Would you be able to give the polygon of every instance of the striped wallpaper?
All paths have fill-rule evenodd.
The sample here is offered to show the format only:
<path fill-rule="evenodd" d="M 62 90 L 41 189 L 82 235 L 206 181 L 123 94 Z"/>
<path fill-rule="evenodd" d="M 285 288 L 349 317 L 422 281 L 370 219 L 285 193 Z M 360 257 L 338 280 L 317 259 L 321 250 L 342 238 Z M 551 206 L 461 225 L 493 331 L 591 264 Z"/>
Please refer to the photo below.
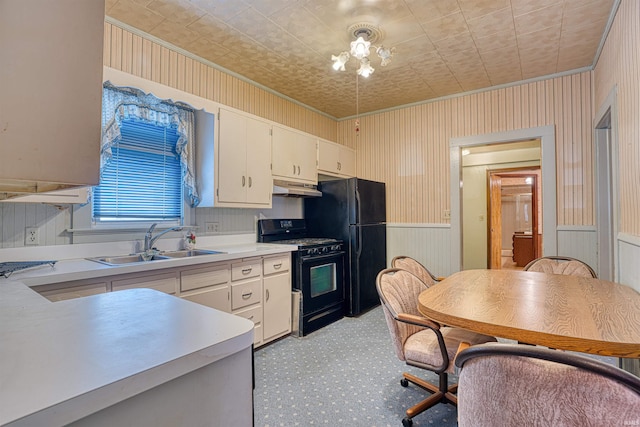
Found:
<path fill-rule="evenodd" d="M 239 109 L 264 118 L 332 141 L 336 140 L 336 121 L 221 71 L 205 63 L 172 50 L 164 46 L 130 32 L 110 23 L 105 23 L 104 65 L 208 99 Z"/>
<path fill-rule="evenodd" d="M 397 223 L 447 223 L 443 213 L 450 208 L 449 173 L 449 139 L 542 126 L 555 125 L 556 138 L 558 217 L 558 225 L 594 225 L 592 135 L 591 124 L 592 108 L 590 71 L 571 75 L 447 99 L 361 117 L 359 135 L 354 131 L 355 119 L 340 121 L 338 125 L 338 142 L 356 149 L 357 174 L 361 177 L 387 182 L 388 209 L 389 221 Z"/>
<path fill-rule="evenodd" d="M 619 231 L 640 237 L 640 192 L 638 188 L 640 181 L 640 14 L 640 2 L 636 0 L 622 0 L 615 20 L 594 71 L 594 105 L 596 112 L 612 89 L 617 86 L 618 134 L 619 165 L 613 169 L 618 175 L 620 207 L 619 212 Z"/>

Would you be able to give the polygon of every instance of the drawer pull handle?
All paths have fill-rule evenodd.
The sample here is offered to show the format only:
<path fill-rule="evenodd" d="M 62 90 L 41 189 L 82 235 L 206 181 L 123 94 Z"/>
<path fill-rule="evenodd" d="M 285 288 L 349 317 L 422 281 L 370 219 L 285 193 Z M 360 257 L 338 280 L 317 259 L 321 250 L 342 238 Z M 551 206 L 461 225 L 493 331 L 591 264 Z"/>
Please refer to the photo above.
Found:
<path fill-rule="evenodd" d="M 269 291 L 267 288 L 266 293 L 266 301 L 269 301 Z"/>
<path fill-rule="evenodd" d="M 242 274 L 246 274 L 244 275 L 251 273 L 252 269 L 252 267 L 248 267 L 250 268 L 242 269 Z"/>
<path fill-rule="evenodd" d="M 242 298 L 246 300 L 247 299 L 251 298 L 252 294 L 252 292 L 247 293 L 243 294 L 242 293 Z"/>
<path fill-rule="evenodd" d="M 279 264 L 274 264 L 273 267 L 275 269 L 280 269 L 282 267 L 282 263 L 277 263 Z"/>
<path fill-rule="evenodd" d="M 252 314 L 249 318 L 248 316 L 248 320 L 253 320 L 254 316 Z"/>

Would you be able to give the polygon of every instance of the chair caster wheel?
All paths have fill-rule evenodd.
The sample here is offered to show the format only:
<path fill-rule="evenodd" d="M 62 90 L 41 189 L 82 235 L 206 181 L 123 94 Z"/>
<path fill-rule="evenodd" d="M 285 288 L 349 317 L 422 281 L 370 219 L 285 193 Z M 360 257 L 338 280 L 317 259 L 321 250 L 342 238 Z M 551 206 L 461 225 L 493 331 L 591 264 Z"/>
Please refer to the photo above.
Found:
<path fill-rule="evenodd" d="M 400 383 L 402 387 L 408 387 L 409 383 L 407 379 L 403 378 L 404 379 L 401 379 Z"/>
<path fill-rule="evenodd" d="M 411 419 L 407 417 L 402 420 L 402 423 L 403 427 L 411 427 L 413 423 Z"/>

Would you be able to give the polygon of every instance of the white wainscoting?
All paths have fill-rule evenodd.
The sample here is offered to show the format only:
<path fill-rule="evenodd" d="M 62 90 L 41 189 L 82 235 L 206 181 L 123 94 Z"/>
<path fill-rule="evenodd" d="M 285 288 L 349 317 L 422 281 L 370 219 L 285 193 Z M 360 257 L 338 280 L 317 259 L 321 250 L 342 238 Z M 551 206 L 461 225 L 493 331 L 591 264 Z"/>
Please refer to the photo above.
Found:
<path fill-rule="evenodd" d="M 630 286 L 640 293 L 640 237 L 621 233 L 618 236 L 618 251 L 619 267 L 618 282 Z"/>
<path fill-rule="evenodd" d="M 557 248 L 557 255 L 573 257 L 586 263 L 598 273 L 597 244 L 597 231 L 595 226 L 557 226 L 557 237 L 558 241 Z M 544 254 L 547 255 L 556 255 L 554 254 Z"/>
<path fill-rule="evenodd" d="M 450 258 L 451 238 L 451 232 L 449 224 L 432 224 L 388 223 L 387 228 L 387 263 L 389 267 L 393 257 L 400 255 L 410 256 L 423 264 L 436 276 L 447 276 L 454 272 Z"/>

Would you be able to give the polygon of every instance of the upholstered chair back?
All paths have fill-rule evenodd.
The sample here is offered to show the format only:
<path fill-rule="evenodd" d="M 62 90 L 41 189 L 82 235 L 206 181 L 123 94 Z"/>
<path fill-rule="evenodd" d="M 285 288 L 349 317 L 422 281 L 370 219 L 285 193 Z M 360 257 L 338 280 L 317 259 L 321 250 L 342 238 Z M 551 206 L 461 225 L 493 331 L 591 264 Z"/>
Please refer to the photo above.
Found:
<path fill-rule="evenodd" d="M 616 367 L 594 359 L 572 353 L 531 346 L 500 344 L 493 343 L 472 347 L 459 353 L 455 364 L 460 367 L 458 395 L 458 427 L 531 426 L 559 426 L 572 427 L 628 425 L 640 422 L 640 379 Z M 515 349 L 497 353 L 490 350 L 492 346 L 497 347 L 505 346 Z"/>
<path fill-rule="evenodd" d="M 400 360 L 406 361 L 403 348 L 408 337 L 426 328 L 398 321 L 396 321 L 390 310 L 392 310 L 396 313 L 406 313 L 421 316 L 418 310 L 418 295 L 428 287 L 422 281 L 412 274 L 403 270 L 397 270 L 391 273 L 380 276 L 377 284 L 383 310 L 388 327 L 390 331 L 395 351 L 397 356 Z"/>
<path fill-rule="evenodd" d="M 596 278 L 597 276 L 593 269 L 585 263 L 579 260 L 567 257 L 543 257 L 532 261 L 524 267 L 524 271 L 530 271 L 541 272 L 551 274 L 556 274 L 569 275 L 592 278 Z"/>
<path fill-rule="evenodd" d="M 436 278 L 431 274 L 429 270 L 416 260 L 410 257 L 406 256 L 398 256 L 393 258 L 392 263 L 392 267 L 402 269 L 410 272 L 416 276 L 428 286 L 431 286 L 436 283 Z"/>

